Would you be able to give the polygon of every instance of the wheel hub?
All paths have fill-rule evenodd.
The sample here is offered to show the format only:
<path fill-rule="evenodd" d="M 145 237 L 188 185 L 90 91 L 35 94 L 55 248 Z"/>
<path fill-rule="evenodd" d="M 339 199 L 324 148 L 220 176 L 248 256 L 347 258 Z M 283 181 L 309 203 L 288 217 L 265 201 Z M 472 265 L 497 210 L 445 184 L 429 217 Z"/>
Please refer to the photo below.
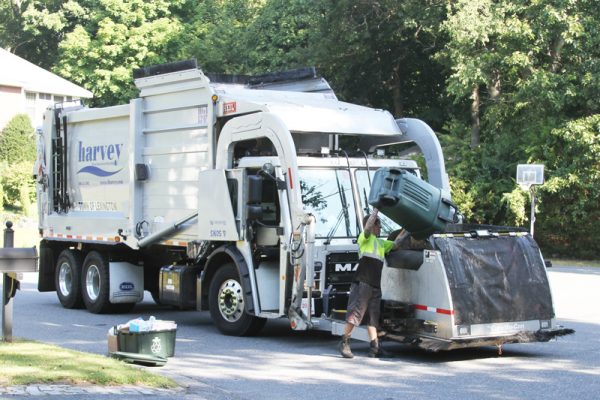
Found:
<path fill-rule="evenodd" d="M 95 265 L 91 265 L 88 269 L 86 275 L 86 291 L 89 299 L 94 302 L 98 299 L 100 291 L 100 273 L 98 267 Z"/>
<path fill-rule="evenodd" d="M 243 314 L 244 309 L 244 305 L 242 289 L 240 283 L 233 279 L 229 279 L 222 284 L 219 290 L 218 297 L 218 306 L 221 314 L 228 322 L 235 322 L 240 319 Z"/>
<path fill-rule="evenodd" d="M 67 262 L 63 262 L 59 268 L 59 287 L 60 291 L 63 296 L 67 296 L 71 293 L 73 282 L 73 275 L 71 267 Z"/>

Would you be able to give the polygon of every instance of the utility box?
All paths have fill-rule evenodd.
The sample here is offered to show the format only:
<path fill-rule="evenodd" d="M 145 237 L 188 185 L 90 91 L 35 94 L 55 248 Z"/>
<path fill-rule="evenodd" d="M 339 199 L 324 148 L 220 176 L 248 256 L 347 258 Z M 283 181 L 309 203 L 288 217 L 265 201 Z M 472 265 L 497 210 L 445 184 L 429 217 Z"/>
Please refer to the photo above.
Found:
<path fill-rule="evenodd" d="M 36 247 L 30 248 L 0 248 L 0 273 L 10 273 L 37 272 L 37 261 L 38 257 Z"/>
<path fill-rule="evenodd" d="M 161 304 L 166 304 L 175 306 L 181 309 L 193 309 L 196 305 L 196 282 L 199 271 L 197 267 L 184 265 L 171 265 L 160 268 L 160 292 L 159 296 Z"/>

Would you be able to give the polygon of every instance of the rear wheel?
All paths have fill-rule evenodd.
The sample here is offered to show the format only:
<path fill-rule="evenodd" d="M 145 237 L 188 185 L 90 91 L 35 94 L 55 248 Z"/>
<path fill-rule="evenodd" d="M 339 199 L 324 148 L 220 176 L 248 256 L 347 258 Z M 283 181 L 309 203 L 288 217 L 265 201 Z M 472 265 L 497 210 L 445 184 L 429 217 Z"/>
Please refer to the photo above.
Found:
<path fill-rule="evenodd" d="M 80 279 L 83 261 L 83 256 L 79 251 L 67 249 L 61 252 L 58 258 L 55 273 L 55 286 L 59 300 L 63 307 L 70 309 L 79 308 L 83 308 L 83 302 L 81 290 L 81 279 Z"/>
<path fill-rule="evenodd" d="M 96 251 L 91 251 L 86 257 L 84 261 L 82 273 L 82 292 L 85 305 L 88 310 L 93 313 L 106 313 L 110 311 L 111 305 L 109 301 L 109 275 L 108 262 L 105 256 Z"/>
<path fill-rule="evenodd" d="M 91 251 L 84 260 L 81 278 L 82 292 L 83 301 L 88 311 L 98 314 L 107 313 L 122 313 L 130 311 L 135 305 L 135 303 L 122 303 L 112 304 L 109 300 L 110 293 L 109 278 L 109 264 L 106 256 L 99 252 L 95 251 Z"/>
<path fill-rule="evenodd" d="M 244 292 L 237 269 L 234 264 L 230 263 L 219 268 L 211 282 L 209 290 L 209 305 L 211 316 L 217 327 L 223 334 L 235 336 L 249 336 L 257 334 L 263 327 L 266 323 L 266 319 L 250 315 L 246 311 Z"/>

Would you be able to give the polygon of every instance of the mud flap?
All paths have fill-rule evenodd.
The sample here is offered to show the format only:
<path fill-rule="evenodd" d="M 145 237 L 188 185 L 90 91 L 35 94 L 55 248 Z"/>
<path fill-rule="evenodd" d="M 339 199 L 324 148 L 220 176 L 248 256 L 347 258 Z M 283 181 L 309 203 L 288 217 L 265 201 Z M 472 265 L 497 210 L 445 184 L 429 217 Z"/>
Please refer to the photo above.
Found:
<path fill-rule="evenodd" d="M 38 292 L 47 292 L 56 291 L 54 275 L 55 273 L 56 261 L 55 257 L 56 257 L 54 250 L 48 244 L 44 239 L 40 243 L 40 253 L 38 279 Z"/>

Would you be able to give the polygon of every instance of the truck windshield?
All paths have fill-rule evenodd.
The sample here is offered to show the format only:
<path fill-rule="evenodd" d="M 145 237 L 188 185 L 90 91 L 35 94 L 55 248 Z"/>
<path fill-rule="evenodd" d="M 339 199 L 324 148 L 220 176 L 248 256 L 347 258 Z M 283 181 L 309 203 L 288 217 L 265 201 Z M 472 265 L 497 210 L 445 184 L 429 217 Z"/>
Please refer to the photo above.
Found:
<path fill-rule="evenodd" d="M 370 188 L 369 180 L 366 169 L 364 170 L 356 170 L 355 176 L 359 193 L 361 207 L 365 215 L 368 213 L 372 212 L 372 206 L 368 205 L 368 199 Z M 381 235 L 386 237 L 391 233 L 401 228 L 400 226 L 382 213 L 378 213 L 381 221 Z M 372 182 L 375 170 L 370 169 L 371 180 Z"/>
<path fill-rule="evenodd" d="M 302 169 L 300 173 L 300 184 L 302 200 L 306 212 L 312 213 L 316 218 L 316 237 L 329 239 L 339 237 L 357 237 L 359 233 L 359 227 L 351 187 L 350 176 L 348 170 L 318 169 Z"/>

